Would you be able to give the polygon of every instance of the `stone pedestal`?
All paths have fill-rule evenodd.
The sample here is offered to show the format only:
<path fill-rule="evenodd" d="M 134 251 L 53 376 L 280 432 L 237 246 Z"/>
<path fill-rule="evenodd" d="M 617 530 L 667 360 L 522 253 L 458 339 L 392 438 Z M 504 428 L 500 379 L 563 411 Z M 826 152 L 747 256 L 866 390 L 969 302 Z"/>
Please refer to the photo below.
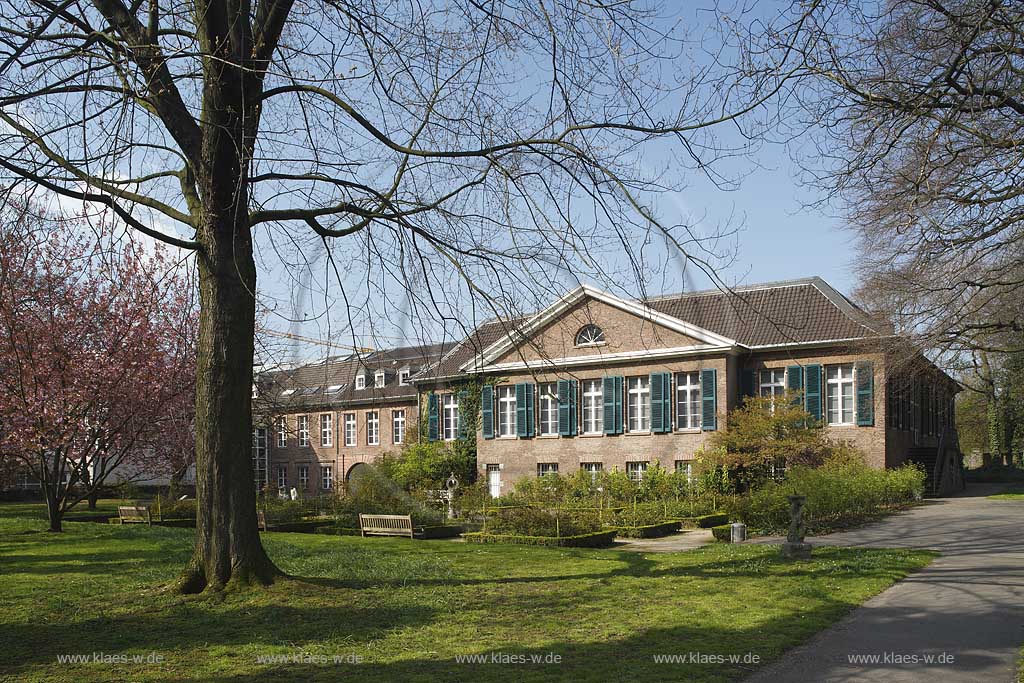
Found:
<path fill-rule="evenodd" d="M 784 558 L 791 559 L 809 559 L 811 556 L 811 544 L 804 542 L 791 542 L 787 541 L 782 544 L 780 548 L 781 554 Z"/>

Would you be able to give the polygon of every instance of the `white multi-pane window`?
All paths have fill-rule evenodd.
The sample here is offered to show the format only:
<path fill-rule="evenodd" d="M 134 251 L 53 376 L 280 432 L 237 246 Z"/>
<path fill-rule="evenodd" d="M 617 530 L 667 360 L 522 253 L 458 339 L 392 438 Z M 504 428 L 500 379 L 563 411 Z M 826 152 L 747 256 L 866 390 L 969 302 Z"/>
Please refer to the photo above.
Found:
<path fill-rule="evenodd" d="M 333 487 L 333 466 L 329 465 L 322 465 L 320 469 L 321 471 L 321 488 L 324 490 L 331 490 Z"/>
<path fill-rule="evenodd" d="M 643 477 L 648 465 L 647 461 L 635 461 L 626 463 L 626 473 L 629 478 L 634 481 L 642 481 Z"/>
<path fill-rule="evenodd" d="M 360 374 L 355 377 L 355 389 L 360 390 L 365 389 L 365 385 L 366 381 L 365 375 Z"/>
<path fill-rule="evenodd" d="M 586 462 L 581 464 L 581 470 L 590 474 L 592 481 L 596 481 L 597 477 L 603 469 L 602 463 L 598 462 Z"/>
<path fill-rule="evenodd" d="M 287 466 L 283 465 L 278 465 L 277 470 L 277 485 L 279 489 L 285 489 L 287 486 Z"/>
<path fill-rule="evenodd" d="M 650 383 L 649 376 L 628 377 L 628 394 L 627 398 L 628 432 L 650 432 Z"/>
<path fill-rule="evenodd" d="M 322 447 L 328 447 L 333 445 L 333 414 L 320 414 L 320 441 Z"/>
<path fill-rule="evenodd" d="M 684 460 L 675 460 L 675 466 L 676 472 L 684 475 L 688 484 L 693 483 L 693 472 L 692 461 Z"/>
<path fill-rule="evenodd" d="M 558 474 L 558 463 L 539 463 L 537 466 L 537 471 L 538 477 L 542 477 L 549 474 Z"/>
<path fill-rule="evenodd" d="M 458 439 L 458 429 L 459 413 L 458 396 L 452 393 L 442 395 L 443 440 L 448 441 L 452 441 Z"/>
<path fill-rule="evenodd" d="M 773 399 L 772 408 L 774 411 L 774 399 L 782 397 L 785 393 L 785 368 L 778 368 L 774 369 L 764 369 L 760 371 L 759 384 L 759 396 Z"/>
<path fill-rule="evenodd" d="M 404 439 L 406 420 L 405 410 L 392 410 L 392 443 L 398 445 L 404 443 Z"/>
<path fill-rule="evenodd" d="M 300 415 L 298 418 L 298 445 L 304 447 L 309 446 L 309 415 Z"/>
<path fill-rule="evenodd" d="M 263 489 L 267 484 L 267 475 L 268 457 L 267 450 L 268 430 L 264 427 L 256 427 L 253 432 L 253 445 L 252 449 L 254 466 L 254 483 L 257 490 Z"/>
<path fill-rule="evenodd" d="M 539 428 L 538 432 L 541 436 L 558 434 L 558 409 L 557 386 L 555 382 L 540 384 L 538 388 L 539 410 Z"/>
<path fill-rule="evenodd" d="M 501 486 L 500 465 L 496 464 L 486 464 L 487 481 L 489 493 L 492 498 L 498 498 L 501 494 Z"/>
<path fill-rule="evenodd" d="M 386 376 L 384 371 L 379 371 L 375 373 L 374 386 L 378 388 L 384 387 L 386 382 Z"/>
<path fill-rule="evenodd" d="M 367 445 L 379 445 L 380 441 L 380 427 L 379 412 L 375 411 L 366 412 Z"/>
<path fill-rule="evenodd" d="M 583 434 L 601 434 L 603 430 L 603 385 L 601 379 L 583 380 Z"/>
<path fill-rule="evenodd" d="M 300 488 L 305 489 L 308 487 L 309 481 L 309 465 L 299 465 L 297 469 Z"/>
<path fill-rule="evenodd" d="M 516 433 L 516 398 L 514 386 L 500 386 L 497 391 L 498 395 L 498 401 L 497 405 L 498 413 L 498 435 L 501 437 L 515 437 Z"/>
<path fill-rule="evenodd" d="M 410 384 L 409 380 L 410 376 L 410 369 L 401 369 L 398 374 L 398 381 L 400 386 L 406 386 Z"/>
<path fill-rule="evenodd" d="M 347 447 L 353 447 L 357 445 L 357 438 L 356 417 L 356 413 L 345 413 L 343 417 L 344 423 L 344 445 Z"/>
<path fill-rule="evenodd" d="M 786 467 L 784 458 L 772 461 L 768 465 L 768 475 L 770 479 L 777 481 L 781 481 L 785 479 Z"/>
<path fill-rule="evenodd" d="M 676 383 L 676 428 L 680 430 L 695 430 L 701 428 L 701 393 L 699 372 L 689 372 L 685 373 L 677 373 L 675 377 Z"/>
<path fill-rule="evenodd" d="M 285 416 L 281 416 L 277 418 L 277 446 L 284 449 L 287 445 L 287 421 Z"/>
<path fill-rule="evenodd" d="M 854 405 L 855 399 L 854 376 L 854 364 L 843 364 L 826 366 L 826 394 L 827 420 L 829 425 L 852 425 L 854 421 Z"/>

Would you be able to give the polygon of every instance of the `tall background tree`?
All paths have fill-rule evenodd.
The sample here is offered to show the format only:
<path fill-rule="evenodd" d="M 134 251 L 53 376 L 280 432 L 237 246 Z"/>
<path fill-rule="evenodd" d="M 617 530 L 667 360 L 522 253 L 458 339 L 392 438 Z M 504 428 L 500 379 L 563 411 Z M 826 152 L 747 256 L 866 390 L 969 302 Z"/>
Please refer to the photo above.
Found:
<path fill-rule="evenodd" d="M 691 226 L 660 218 L 652 203 L 657 193 L 679 187 L 688 167 L 726 185 L 715 161 L 751 150 L 774 110 L 764 107 L 800 63 L 802 15 L 784 28 L 792 40 L 765 52 L 684 35 L 679 20 L 662 15 L 655 3 L 497 0 L 414 4 L 395 0 L 131 2 L 120 0 L 1 0 L 0 9 L 0 161 L 12 193 L 39 190 L 108 207 L 124 224 L 196 255 L 201 306 L 196 397 L 197 529 L 195 553 L 179 585 L 184 592 L 273 580 L 277 572 L 258 540 L 250 455 L 253 337 L 257 290 L 254 242 L 267 262 L 288 263 L 280 252 L 290 244 L 299 252 L 327 244 L 327 270 L 343 285 L 343 272 L 355 272 L 388 301 L 396 288 L 416 307 L 449 322 L 465 319 L 465 310 L 507 313 L 524 302 L 523 291 L 548 292 L 554 282 L 584 278 L 612 283 L 647 279 L 653 267 L 651 243 L 710 271 L 711 265 Z M 712 136 L 715 124 L 727 124 L 740 143 L 728 149 Z M 465 297 L 458 306 L 449 304 L 453 292 Z"/>
<path fill-rule="evenodd" d="M 89 232 L 81 221 L 34 220 L 24 214 L 0 227 L 0 459 L 30 473 L 39 483 L 46 503 L 50 531 L 60 532 L 65 511 L 95 494 L 113 476 L 142 472 L 158 473 L 174 466 L 167 444 L 181 443 L 192 427 L 188 399 L 194 392 L 194 313 L 192 289 L 162 248 L 147 256 L 140 245 L 126 241 L 110 243 L 111 231 Z"/>

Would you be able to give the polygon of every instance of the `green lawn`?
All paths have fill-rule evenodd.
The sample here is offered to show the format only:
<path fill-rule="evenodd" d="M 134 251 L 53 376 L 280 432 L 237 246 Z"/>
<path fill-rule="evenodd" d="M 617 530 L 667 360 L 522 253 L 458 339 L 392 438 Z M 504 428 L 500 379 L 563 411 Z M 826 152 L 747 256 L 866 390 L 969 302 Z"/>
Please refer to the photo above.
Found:
<path fill-rule="evenodd" d="M 988 496 L 989 499 L 1000 500 L 1024 500 L 1024 488 L 1011 488 L 1001 493 Z"/>
<path fill-rule="evenodd" d="M 215 597 L 183 597 L 162 591 L 189 555 L 191 529 L 68 523 L 64 534 L 48 534 L 38 519 L 11 515 L 33 513 L 31 508 L 0 505 L 0 653 L 0 681 L 220 681 L 540 681 L 544 680 L 725 681 L 742 678 L 756 667 L 745 654 L 756 655 L 762 664 L 832 623 L 855 606 L 931 560 L 931 553 L 905 550 L 818 549 L 812 562 L 786 564 L 772 547 L 715 545 L 684 554 L 643 555 L 616 550 L 563 549 L 273 533 L 263 536 L 272 558 L 294 577 L 265 590 Z M 557 663 L 456 663 L 456 657 L 478 654 L 561 660 Z M 692 654 L 707 657 L 739 655 L 739 663 L 655 663 L 654 656 Z M 61 663 L 61 655 L 97 655 L 108 662 Z M 140 655 L 141 662 L 109 663 L 111 657 Z M 264 657 L 296 656 L 300 662 L 269 663 Z M 340 657 L 341 663 L 313 661 L 320 657 Z"/>

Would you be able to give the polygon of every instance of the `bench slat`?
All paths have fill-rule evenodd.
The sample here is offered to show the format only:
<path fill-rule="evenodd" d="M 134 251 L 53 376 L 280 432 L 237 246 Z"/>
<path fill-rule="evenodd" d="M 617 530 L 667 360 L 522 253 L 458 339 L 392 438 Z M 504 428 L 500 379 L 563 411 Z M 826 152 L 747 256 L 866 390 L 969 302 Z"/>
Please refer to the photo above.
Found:
<path fill-rule="evenodd" d="M 359 518 L 362 535 L 389 535 L 414 537 L 412 520 L 410 515 L 382 515 L 360 514 Z"/>

